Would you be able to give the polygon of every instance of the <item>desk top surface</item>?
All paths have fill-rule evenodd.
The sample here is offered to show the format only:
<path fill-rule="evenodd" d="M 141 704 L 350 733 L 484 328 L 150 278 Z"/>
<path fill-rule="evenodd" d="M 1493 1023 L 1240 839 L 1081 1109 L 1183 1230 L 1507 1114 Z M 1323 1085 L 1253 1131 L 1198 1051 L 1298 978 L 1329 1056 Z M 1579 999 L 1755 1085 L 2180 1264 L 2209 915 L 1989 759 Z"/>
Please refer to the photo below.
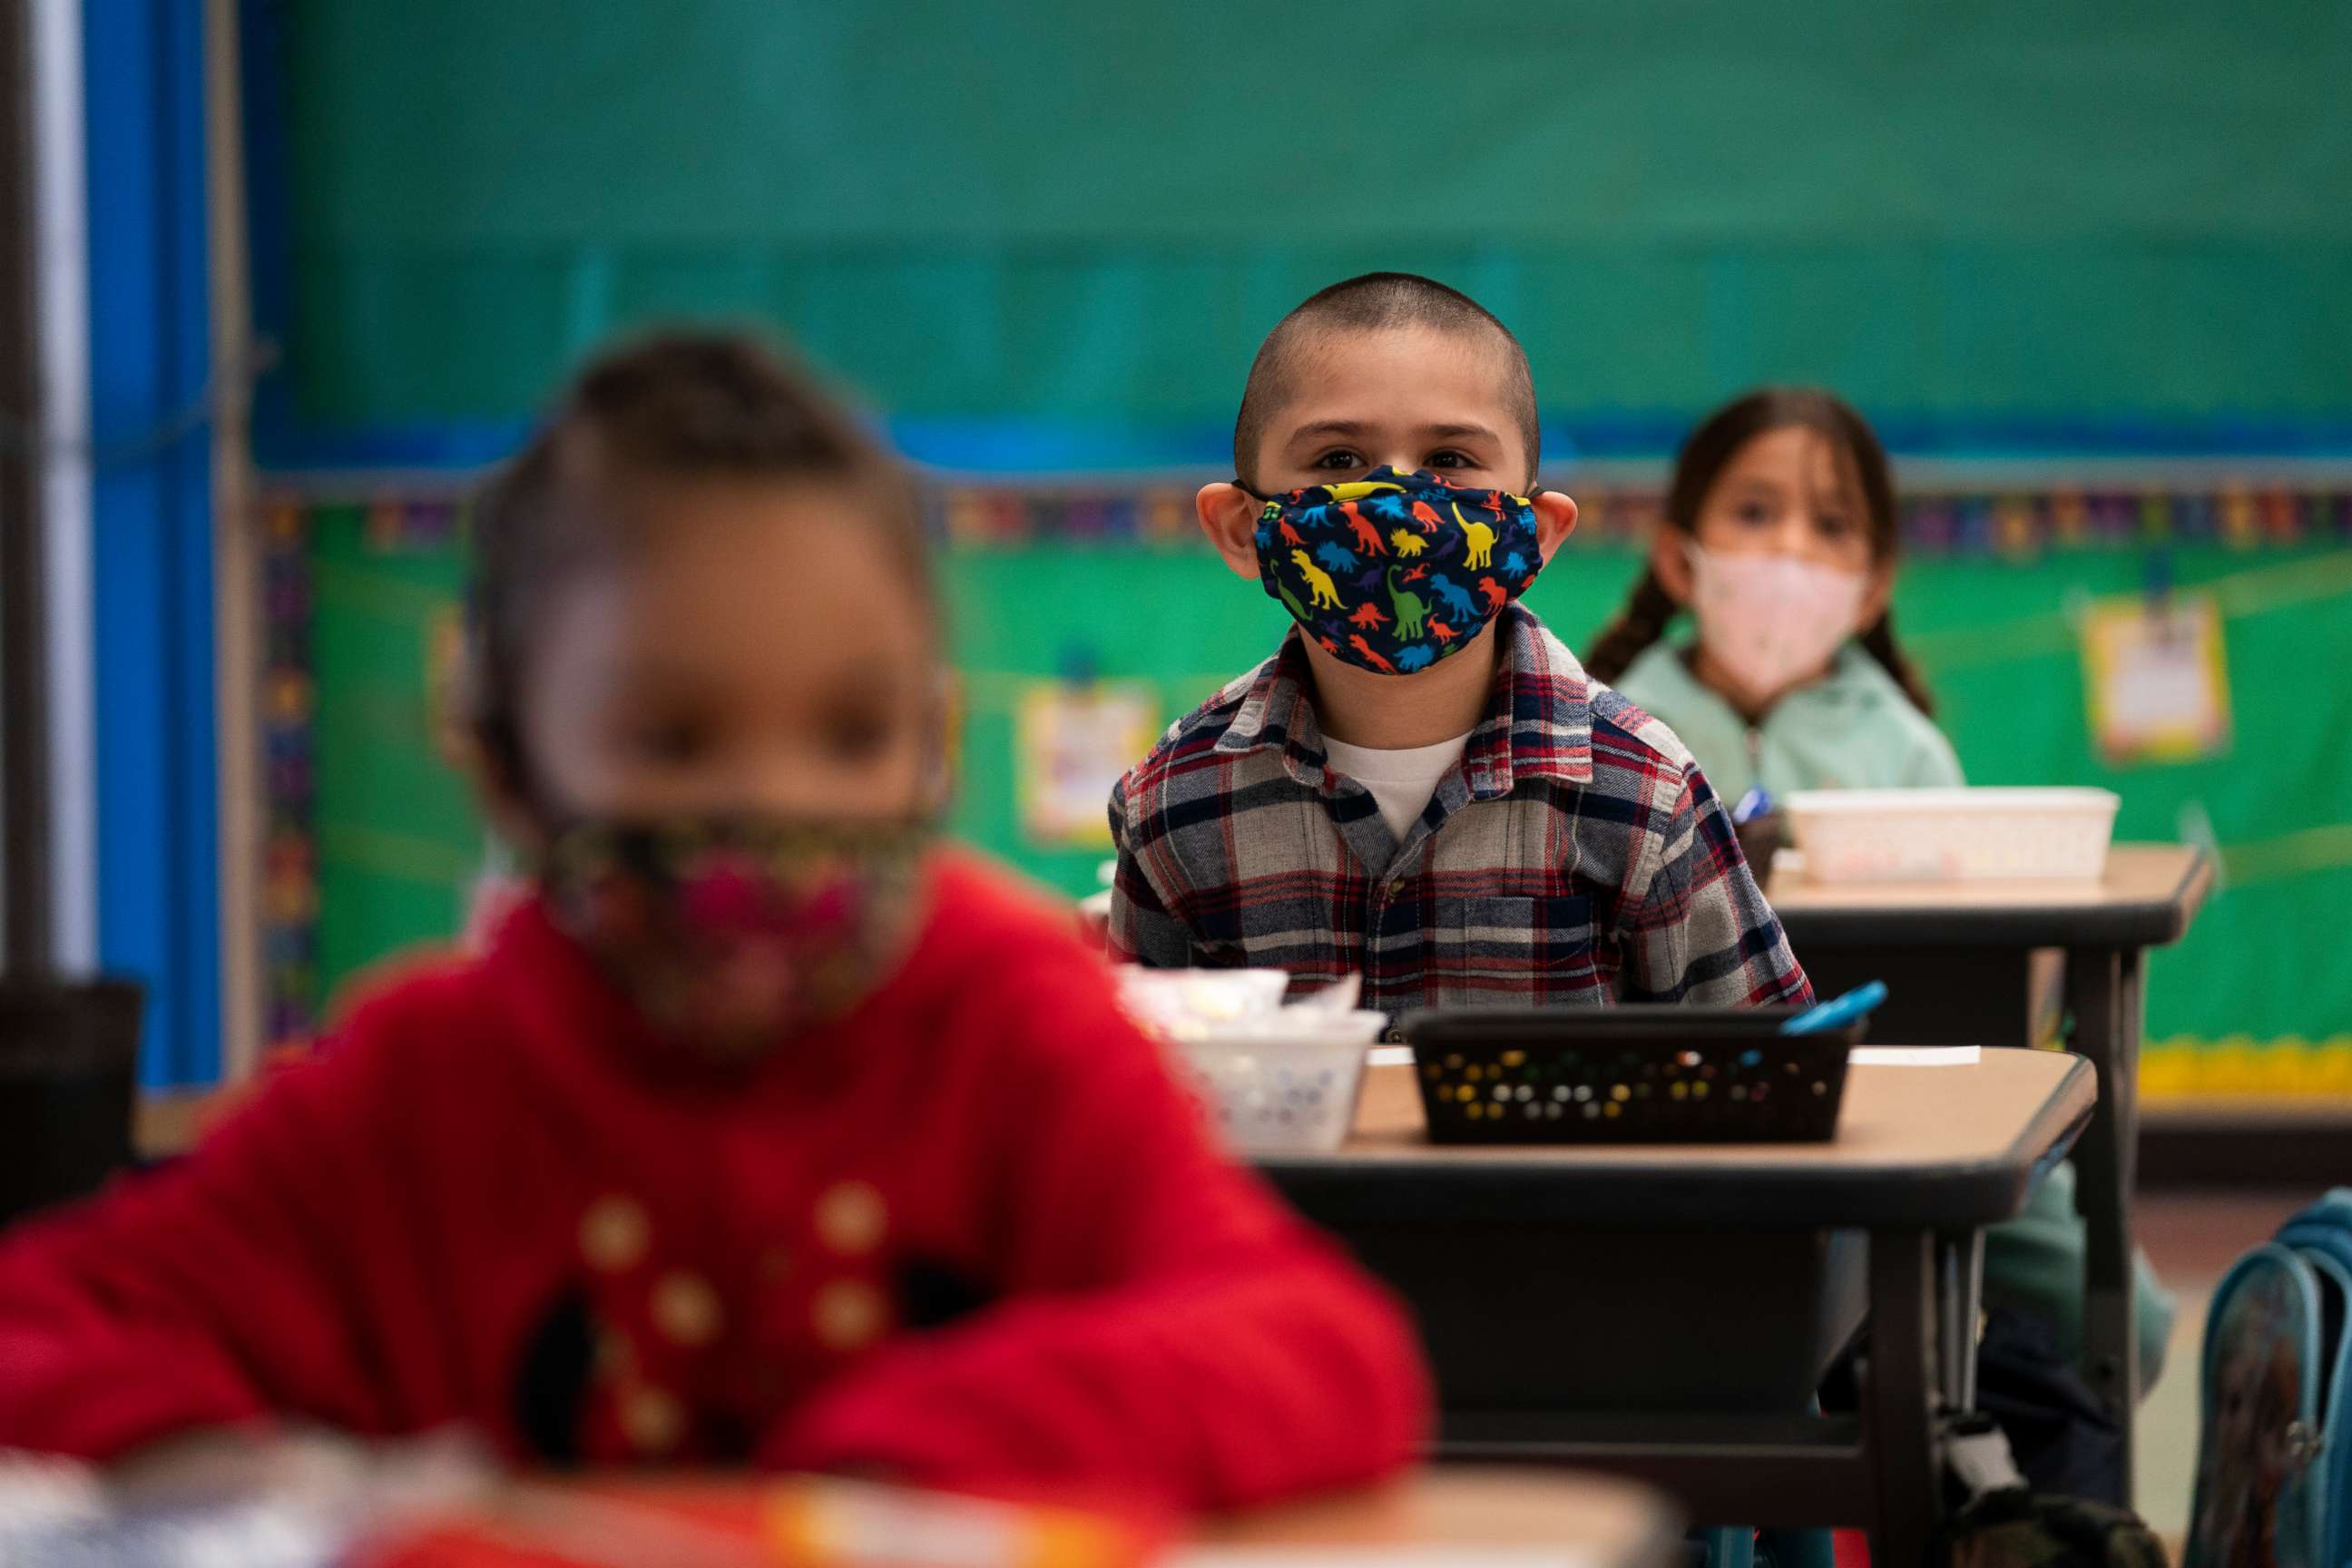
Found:
<path fill-rule="evenodd" d="M 2058 882 L 1996 881 L 1825 885 L 1776 872 L 1767 892 L 1793 944 L 2015 944 L 2033 946 L 2147 947 L 2169 944 L 2186 932 L 2211 887 L 2212 861 L 2206 852 L 2190 845 L 2118 844 L 2111 849 L 2105 874 L 2098 881 Z"/>
<path fill-rule="evenodd" d="M 1513 1563 L 1532 1563 L 1524 1549 L 1540 1548 L 1565 1568 L 1632 1568 L 1666 1561 L 1680 1527 L 1662 1496 L 1627 1481 L 1549 1469 L 1439 1469 L 1375 1489 L 1271 1510 L 1204 1531 L 1205 1559 L 1220 1548 L 1428 1547 L 1434 1546 L 1513 1548 Z"/>
<path fill-rule="evenodd" d="M 1657 1568 L 1672 1559 L 1682 1522 L 1664 1495 L 1633 1482 L 1567 1470 L 1479 1467 L 1473 1468 L 1435 1468 L 1372 1488 L 1344 1491 L 1203 1523 L 1169 1559 L 1170 1568 L 1233 1568 L 1290 1562 L 1330 1568 L 1351 1562 L 1350 1549 L 1411 1553 L 1412 1562 L 1458 1561 L 1474 1568 L 1484 1552 L 1516 1568 Z M 526 1483 L 510 1491 L 540 1516 L 599 1500 L 683 1504 L 739 1500 L 760 1482 L 740 1475 L 680 1473 L 641 1479 L 614 1477 Z"/>
<path fill-rule="evenodd" d="M 1261 1161 L 1280 1185 L 1320 1214 L 1360 1197 L 1368 1213 L 1399 1206 L 1459 1213 L 1471 1203 L 1617 1227 L 1645 1225 L 1763 1227 L 1981 1226 L 2019 1213 L 2035 1172 L 2068 1148 L 2095 1103 L 2095 1076 L 2088 1062 L 2069 1053 L 1987 1049 L 1973 1066 L 1851 1066 L 1835 1139 L 1811 1143 L 1434 1145 L 1425 1140 L 1420 1096 L 1410 1067 L 1369 1068 L 1353 1134 L 1338 1153 Z"/>

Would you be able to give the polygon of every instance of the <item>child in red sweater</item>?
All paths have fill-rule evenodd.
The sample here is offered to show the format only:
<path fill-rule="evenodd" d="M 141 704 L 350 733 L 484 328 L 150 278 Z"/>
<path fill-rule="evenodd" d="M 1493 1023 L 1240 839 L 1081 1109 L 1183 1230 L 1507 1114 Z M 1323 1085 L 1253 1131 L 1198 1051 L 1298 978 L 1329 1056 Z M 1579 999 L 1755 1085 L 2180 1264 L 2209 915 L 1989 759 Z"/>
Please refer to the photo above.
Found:
<path fill-rule="evenodd" d="M 1072 1483 L 1209 1509 L 1370 1478 L 1402 1462 L 1423 1430 L 1425 1391 L 1413 1337 L 1395 1306 L 1219 1155 L 1063 911 L 929 837 L 941 765 L 938 630 L 916 509 L 905 477 L 797 374 L 741 339 L 657 338 L 593 365 L 477 506 L 471 711 L 489 813 L 537 876 L 481 957 L 417 969 L 361 1003 L 317 1058 L 283 1071 L 186 1161 L 0 1241 L 0 1443 L 111 1460 L 182 1434 L 314 1424 L 372 1436 L 467 1425 L 520 1463 L 727 1462 L 867 1471 L 941 1486 Z"/>

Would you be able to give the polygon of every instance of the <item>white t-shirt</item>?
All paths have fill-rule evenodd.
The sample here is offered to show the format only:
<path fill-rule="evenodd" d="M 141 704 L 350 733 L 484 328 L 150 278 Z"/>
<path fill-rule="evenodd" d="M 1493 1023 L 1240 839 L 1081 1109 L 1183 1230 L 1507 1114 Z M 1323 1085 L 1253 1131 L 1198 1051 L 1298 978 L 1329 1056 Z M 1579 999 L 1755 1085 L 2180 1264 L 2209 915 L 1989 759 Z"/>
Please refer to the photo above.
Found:
<path fill-rule="evenodd" d="M 1385 823 L 1401 841 L 1433 796 L 1437 784 L 1461 756 L 1469 736 L 1465 734 L 1433 745 L 1399 749 L 1365 748 L 1325 738 L 1324 744 L 1330 767 L 1363 784 L 1373 796 Z"/>

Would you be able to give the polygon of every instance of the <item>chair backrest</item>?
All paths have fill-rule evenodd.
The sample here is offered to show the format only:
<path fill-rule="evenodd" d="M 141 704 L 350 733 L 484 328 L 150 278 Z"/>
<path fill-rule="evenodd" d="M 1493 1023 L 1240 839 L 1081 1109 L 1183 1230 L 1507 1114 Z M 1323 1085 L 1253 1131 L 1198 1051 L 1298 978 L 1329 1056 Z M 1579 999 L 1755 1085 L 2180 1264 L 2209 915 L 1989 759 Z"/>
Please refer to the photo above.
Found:
<path fill-rule="evenodd" d="M 142 999 L 142 987 L 128 981 L 0 977 L 0 1225 L 56 1203 L 89 1193 L 133 1160 L 131 1135 Z"/>

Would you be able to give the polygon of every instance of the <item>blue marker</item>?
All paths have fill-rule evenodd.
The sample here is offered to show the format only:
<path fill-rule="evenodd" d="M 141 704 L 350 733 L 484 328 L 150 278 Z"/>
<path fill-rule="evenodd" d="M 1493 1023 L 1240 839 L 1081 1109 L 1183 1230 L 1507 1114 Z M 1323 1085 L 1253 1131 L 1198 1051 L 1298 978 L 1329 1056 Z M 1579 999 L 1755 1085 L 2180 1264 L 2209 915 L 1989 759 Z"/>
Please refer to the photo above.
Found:
<path fill-rule="evenodd" d="M 1772 812 L 1775 804 L 1770 796 L 1760 785 L 1751 786 L 1734 807 L 1730 816 L 1736 826 L 1744 824 Z"/>
<path fill-rule="evenodd" d="M 1883 982 L 1872 981 L 1828 1002 L 1822 1003 L 1782 1024 L 1778 1033 L 1786 1036 L 1833 1032 L 1871 1013 L 1886 999 L 1889 991 Z"/>

